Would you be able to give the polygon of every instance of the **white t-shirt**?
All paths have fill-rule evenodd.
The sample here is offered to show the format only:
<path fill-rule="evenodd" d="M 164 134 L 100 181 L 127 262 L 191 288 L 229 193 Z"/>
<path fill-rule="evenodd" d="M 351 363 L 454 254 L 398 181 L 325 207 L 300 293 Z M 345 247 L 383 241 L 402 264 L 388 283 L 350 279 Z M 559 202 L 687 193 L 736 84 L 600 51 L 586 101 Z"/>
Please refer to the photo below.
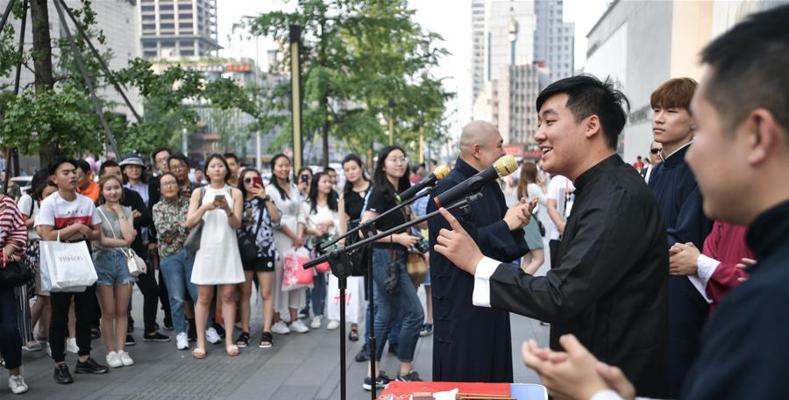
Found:
<path fill-rule="evenodd" d="M 26 219 L 33 218 L 35 222 L 37 216 L 39 213 L 39 203 L 33 200 L 32 196 L 28 194 L 23 194 L 19 200 L 17 206 L 22 214 L 27 216 Z M 30 227 L 28 230 L 28 238 L 32 240 L 39 240 L 40 237 L 34 227 Z"/>
<path fill-rule="evenodd" d="M 326 224 L 330 222 L 331 226 L 328 231 L 329 234 L 336 234 L 339 224 L 339 213 L 331 210 L 328 205 L 320 206 L 321 205 L 316 206 L 316 210 L 313 214 L 310 202 L 305 202 L 301 204 L 301 211 L 305 225 L 310 228 L 315 229 L 321 224 Z"/>
<path fill-rule="evenodd" d="M 57 191 L 41 202 L 39 213 L 34 223 L 35 227 L 42 226 L 52 226 L 58 230 L 77 223 L 82 223 L 88 226 L 93 226 L 101 224 L 101 218 L 97 211 L 93 202 L 87 197 L 80 194 L 76 194 L 76 199 L 72 201 L 68 201 L 62 198 Z"/>
<path fill-rule="evenodd" d="M 570 211 L 566 206 L 572 195 L 575 189 L 573 183 L 567 178 L 560 175 L 556 175 L 551 178 L 548 187 L 547 200 L 556 200 L 556 205 L 557 211 L 564 221 L 566 221 L 568 212 Z M 550 232 L 550 240 L 559 240 L 559 230 L 551 223 Z"/>

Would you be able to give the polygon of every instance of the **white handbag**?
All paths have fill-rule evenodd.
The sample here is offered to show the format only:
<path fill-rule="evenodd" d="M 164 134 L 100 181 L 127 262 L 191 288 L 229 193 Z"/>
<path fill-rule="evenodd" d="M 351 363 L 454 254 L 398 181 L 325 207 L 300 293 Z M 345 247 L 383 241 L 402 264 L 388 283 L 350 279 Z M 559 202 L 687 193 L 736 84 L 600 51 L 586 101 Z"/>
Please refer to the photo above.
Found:
<path fill-rule="evenodd" d="M 145 262 L 133 249 L 129 248 L 121 248 L 120 252 L 121 250 L 126 258 L 126 260 L 128 270 L 133 277 L 137 277 L 138 275 L 143 274 L 147 272 L 147 266 Z M 109 221 L 109 220 L 100 207 L 96 209 L 103 215 L 105 220 Z M 112 227 L 110 223 L 110 229 L 112 232 L 114 238 L 118 239 L 117 235 Z"/>

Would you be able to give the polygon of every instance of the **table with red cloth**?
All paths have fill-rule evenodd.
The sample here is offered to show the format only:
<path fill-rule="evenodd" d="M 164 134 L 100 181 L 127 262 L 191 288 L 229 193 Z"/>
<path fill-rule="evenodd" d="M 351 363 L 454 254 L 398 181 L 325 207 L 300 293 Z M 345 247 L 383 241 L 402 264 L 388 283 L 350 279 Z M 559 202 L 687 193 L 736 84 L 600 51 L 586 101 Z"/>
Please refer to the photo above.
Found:
<path fill-rule="evenodd" d="M 382 400 L 386 399 L 388 395 L 394 395 L 396 399 L 400 399 L 407 400 L 412 393 L 427 392 L 432 393 L 459 389 L 459 393 L 470 394 L 509 396 L 511 389 L 511 383 L 479 383 L 457 382 L 407 382 L 393 381 L 388 384 L 387 388 L 379 394 L 378 399 Z"/>

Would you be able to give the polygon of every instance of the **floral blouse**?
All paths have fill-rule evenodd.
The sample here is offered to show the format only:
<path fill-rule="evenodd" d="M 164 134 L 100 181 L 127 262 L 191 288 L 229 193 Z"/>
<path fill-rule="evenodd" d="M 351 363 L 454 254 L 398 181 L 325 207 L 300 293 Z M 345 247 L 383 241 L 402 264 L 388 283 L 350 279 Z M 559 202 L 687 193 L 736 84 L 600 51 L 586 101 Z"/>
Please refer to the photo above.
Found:
<path fill-rule="evenodd" d="M 244 201 L 242 220 L 242 229 L 253 236 L 257 230 L 256 244 L 258 251 L 258 258 L 272 260 L 276 260 L 277 256 L 277 251 L 273 236 L 274 228 L 278 226 L 279 220 L 272 220 L 271 215 L 262 200 L 258 198 Z"/>
<path fill-rule="evenodd" d="M 189 229 L 185 225 L 189 204 L 189 198 L 181 196 L 175 201 L 170 201 L 163 199 L 154 205 L 153 210 L 153 218 L 155 226 L 157 232 L 159 253 L 162 257 L 174 254 L 183 248 L 184 244 L 189 233 Z"/>

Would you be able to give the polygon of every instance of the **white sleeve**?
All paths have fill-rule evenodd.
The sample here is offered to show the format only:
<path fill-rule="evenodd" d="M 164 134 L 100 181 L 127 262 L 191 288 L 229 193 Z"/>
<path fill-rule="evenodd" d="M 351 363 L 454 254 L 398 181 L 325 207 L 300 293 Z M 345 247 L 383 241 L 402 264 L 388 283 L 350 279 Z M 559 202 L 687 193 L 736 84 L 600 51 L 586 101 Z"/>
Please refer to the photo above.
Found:
<path fill-rule="evenodd" d="M 96 207 L 88 198 L 88 204 L 90 204 L 90 208 L 92 215 L 92 221 L 91 221 L 93 226 L 98 225 L 100 225 L 102 222 L 101 216 L 100 216 Z"/>
<path fill-rule="evenodd" d="M 720 264 L 720 262 L 703 254 L 700 254 L 697 260 L 697 274 L 706 289 L 707 285 L 712 276 Z"/>
<path fill-rule="evenodd" d="M 698 291 L 708 304 L 712 304 L 712 299 L 707 295 L 706 290 L 706 282 L 702 282 L 697 275 L 688 275 L 687 277 L 695 289 Z"/>
<path fill-rule="evenodd" d="M 34 225 L 36 227 L 43 225 L 55 227 L 55 221 L 54 204 L 52 196 L 50 196 L 51 200 L 47 201 L 49 198 L 46 200 L 41 202 L 39 213 L 35 220 Z"/>
<path fill-rule="evenodd" d="M 21 213 L 29 218 L 33 213 L 33 200 L 31 196 L 25 193 L 19 200 L 17 206 Z"/>
<path fill-rule="evenodd" d="M 622 400 L 622 398 L 619 394 L 612 390 L 605 390 L 598 392 L 589 399 L 590 400 Z"/>
<path fill-rule="evenodd" d="M 484 257 L 478 262 L 474 278 L 475 278 L 472 299 L 473 305 L 481 307 L 491 307 L 490 300 L 490 284 L 489 280 L 501 263 L 501 262 L 488 257 Z"/>
<path fill-rule="evenodd" d="M 553 177 L 549 182 L 546 200 L 558 200 L 560 187 L 557 177 Z"/>

